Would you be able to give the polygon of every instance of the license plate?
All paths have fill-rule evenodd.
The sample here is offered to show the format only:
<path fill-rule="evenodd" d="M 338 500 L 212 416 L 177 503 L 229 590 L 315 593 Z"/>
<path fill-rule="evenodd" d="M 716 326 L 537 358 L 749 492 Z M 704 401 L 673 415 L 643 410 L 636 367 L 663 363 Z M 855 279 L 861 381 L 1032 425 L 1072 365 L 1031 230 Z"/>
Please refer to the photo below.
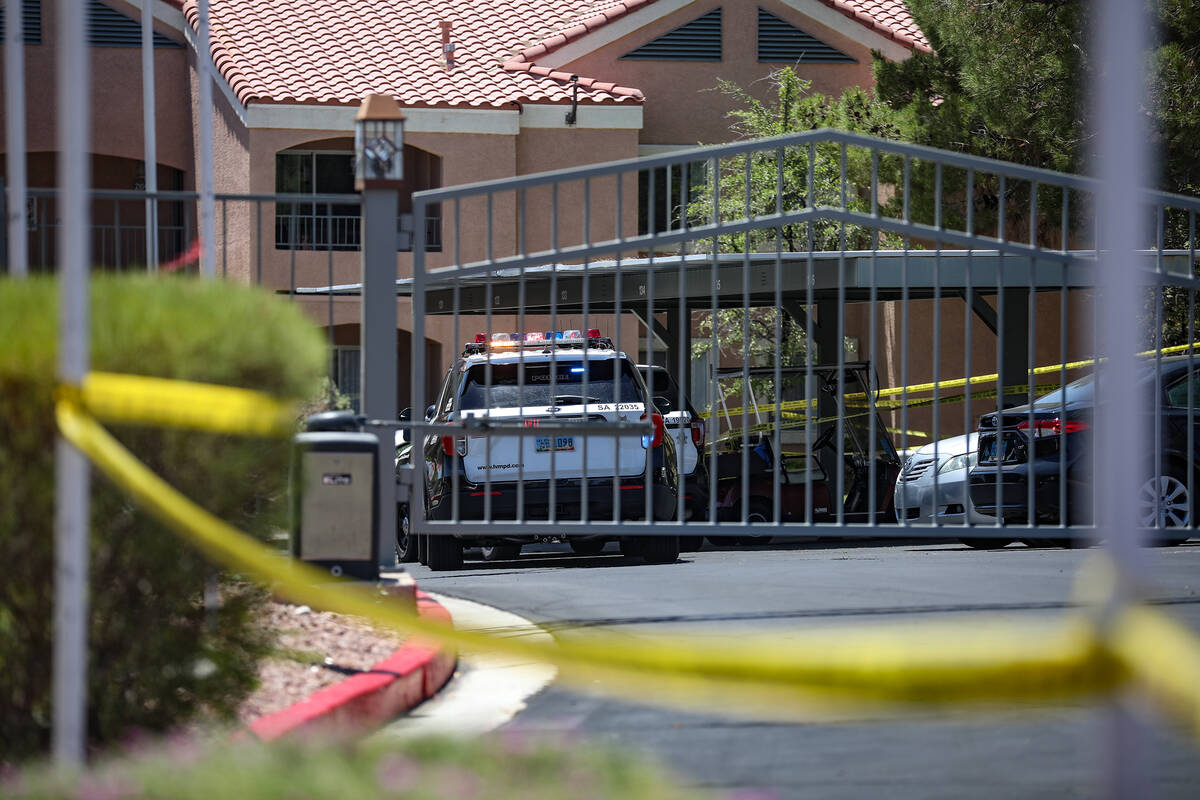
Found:
<path fill-rule="evenodd" d="M 574 440 L 573 436 L 558 436 L 556 437 L 537 437 L 535 445 L 536 452 L 563 451 L 574 451 Z"/>
<path fill-rule="evenodd" d="M 990 437 L 984 437 L 980 447 L 979 458 L 980 462 L 997 463 L 1005 463 L 1019 460 L 1019 450 L 1020 442 L 1016 435 L 1008 433 L 1003 433 Z"/>

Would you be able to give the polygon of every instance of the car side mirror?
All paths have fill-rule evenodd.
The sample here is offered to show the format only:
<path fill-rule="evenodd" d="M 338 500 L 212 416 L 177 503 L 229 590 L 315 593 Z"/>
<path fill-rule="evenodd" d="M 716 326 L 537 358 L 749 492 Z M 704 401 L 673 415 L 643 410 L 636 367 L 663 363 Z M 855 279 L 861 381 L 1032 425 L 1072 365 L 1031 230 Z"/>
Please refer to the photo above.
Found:
<path fill-rule="evenodd" d="M 433 420 L 436 410 L 435 406 L 431 404 L 426 408 L 425 415 L 425 419 L 427 422 Z"/>
<path fill-rule="evenodd" d="M 655 406 L 659 408 L 660 411 L 664 409 L 672 409 L 672 404 L 670 399 L 664 396 L 659 395 L 653 397 L 653 402 Z"/>

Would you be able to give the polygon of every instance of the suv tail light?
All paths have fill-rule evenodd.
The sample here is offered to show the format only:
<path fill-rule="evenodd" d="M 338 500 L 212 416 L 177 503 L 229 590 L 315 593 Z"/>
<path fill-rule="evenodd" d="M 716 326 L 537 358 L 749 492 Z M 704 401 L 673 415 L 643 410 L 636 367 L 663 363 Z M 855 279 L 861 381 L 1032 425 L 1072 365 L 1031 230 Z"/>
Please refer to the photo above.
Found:
<path fill-rule="evenodd" d="M 1030 431 L 1034 438 L 1046 436 L 1057 436 L 1061 434 L 1070 434 L 1090 429 L 1088 423 L 1078 420 L 1068 420 L 1064 421 L 1058 418 L 1034 420 L 1031 427 L 1028 419 L 1017 426 L 1018 430 Z"/>
<path fill-rule="evenodd" d="M 654 448 L 658 447 L 662 444 L 664 437 L 664 424 L 663 417 L 657 413 L 650 413 L 649 418 L 653 426 L 653 435 L 647 434 L 642 436 L 642 446 L 648 448 Z M 641 420 L 646 421 L 648 416 L 643 413 Z"/>
<path fill-rule="evenodd" d="M 706 430 L 705 422 L 697 418 L 693 418 L 690 426 L 691 432 L 691 437 L 694 444 L 698 449 L 702 449 L 704 445 Z"/>
<path fill-rule="evenodd" d="M 445 435 L 441 437 L 442 449 L 447 456 L 452 456 L 457 455 L 461 457 L 467 455 L 467 437 L 464 435 L 459 436 Z"/>

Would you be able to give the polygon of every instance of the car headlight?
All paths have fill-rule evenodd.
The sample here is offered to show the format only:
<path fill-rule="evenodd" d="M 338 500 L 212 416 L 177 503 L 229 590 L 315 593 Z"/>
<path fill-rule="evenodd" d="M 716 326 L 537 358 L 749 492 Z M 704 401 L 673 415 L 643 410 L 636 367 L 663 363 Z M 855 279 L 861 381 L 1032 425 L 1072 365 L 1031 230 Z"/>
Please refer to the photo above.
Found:
<path fill-rule="evenodd" d="M 968 466 L 966 455 L 958 455 L 945 458 L 939 462 L 937 473 L 942 474 L 958 470 Z"/>

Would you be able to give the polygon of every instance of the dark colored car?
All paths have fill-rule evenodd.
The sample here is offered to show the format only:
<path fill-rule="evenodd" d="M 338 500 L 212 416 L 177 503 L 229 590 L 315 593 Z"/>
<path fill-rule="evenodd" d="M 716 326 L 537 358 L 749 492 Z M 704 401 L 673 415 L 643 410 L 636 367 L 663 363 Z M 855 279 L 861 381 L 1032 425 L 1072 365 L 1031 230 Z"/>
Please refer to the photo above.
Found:
<path fill-rule="evenodd" d="M 980 513 L 998 517 L 1008 523 L 1042 525 L 1088 525 L 1093 523 L 1094 429 L 1097 382 L 1094 375 L 1080 379 L 1025 405 L 983 415 L 980 419 L 978 461 L 970 476 L 969 489 L 972 502 Z M 1200 474 L 1188 457 L 1189 441 L 1195 453 L 1200 453 L 1200 361 L 1183 356 L 1147 363 L 1137 380 L 1160 424 L 1150 415 L 1143 421 L 1147 447 L 1130 457 L 1140 459 L 1145 478 L 1138 487 L 1130 489 L 1128 501 L 1138 503 L 1142 525 L 1166 530 L 1161 540 L 1184 542 L 1191 534 L 1174 534 L 1170 529 L 1195 528 L 1197 487 Z"/>

